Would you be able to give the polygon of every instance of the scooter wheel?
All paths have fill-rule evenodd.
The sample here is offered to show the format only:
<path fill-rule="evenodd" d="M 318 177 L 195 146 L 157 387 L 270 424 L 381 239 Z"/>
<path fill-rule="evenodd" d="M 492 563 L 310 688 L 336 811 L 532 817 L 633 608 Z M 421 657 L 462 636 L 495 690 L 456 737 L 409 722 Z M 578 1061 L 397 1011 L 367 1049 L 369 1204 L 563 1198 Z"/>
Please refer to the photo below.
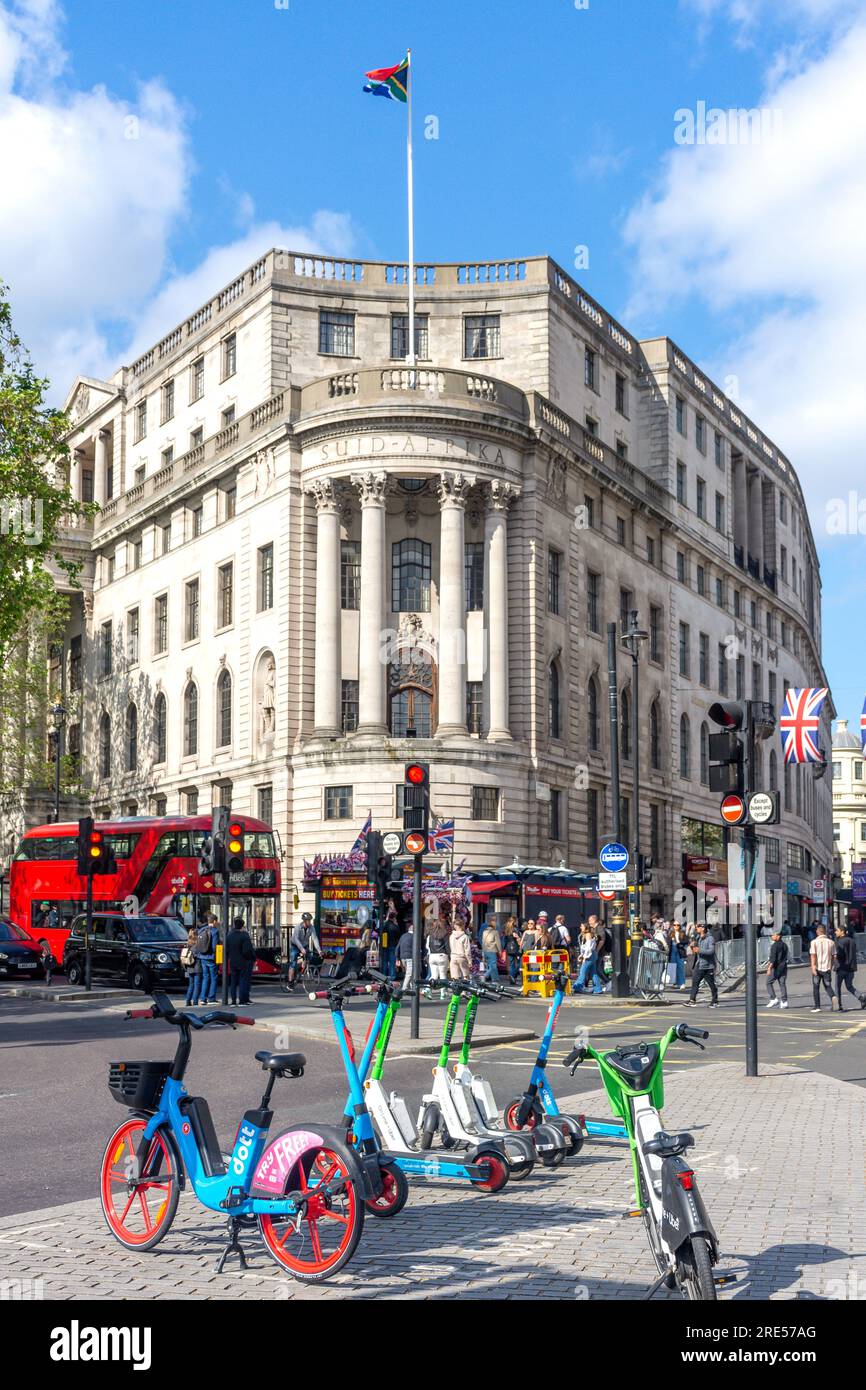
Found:
<path fill-rule="evenodd" d="M 504 1119 L 506 1128 L 512 1131 L 529 1130 L 534 1129 L 538 1122 L 538 1116 L 533 1110 L 522 1127 L 517 1122 L 518 1113 L 523 1102 L 523 1097 L 517 1097 L 506 1106 L 504 1113 Z"/>
<path fill-rule="evenodd" d="M 379 1218 L 390 1218 L 397 1215 L 405 1207 L 409 1194 L 409 1185 L 404 1172 L 397 1164 L 387 1164 L 380 1167 L 382 1182 L 382 1189 L 378 1196 L 365 1201 L 365 1209 L 372 1215 Z"/>
<path fill-rule="evenodd" d="M 509 1166 L 511 1179 L 518 1181 L 525 1179 L 533 1170 L 535 1164 L 536 1152 L 531 1140 L 526 1136 L 514 1134 L 503 1139 L 501 1146 L 505 1153 Z"/>
<path fill-rule="evenodd" d="M 474 1162 L 487 1164 L 488 1176 L 485 1180 L 472 1179 L 473 1186 L 479 1191 L 486 1195 L 491 1195 L 502 1190 L 514 1173 L 503 1153 L 494 1147 L 477 1149 Z"/>
<path fill-rule="evenodd" d="M 567 1155 L 567 1149 L 563 1147 L 552 1152 L 540 1155 L 542 1164 L 545 1168 L 552 1169 L 557 1169 L 563 1164 Z"/>
<path fill-rule="evenodd" d="M 425 1111 L 418 1139 L 419 1148 L 426 1151 L 431 1148 L 438 1128 L 440 1124 L 440 1112 L 438 1106 L 430 1105 Z"/>

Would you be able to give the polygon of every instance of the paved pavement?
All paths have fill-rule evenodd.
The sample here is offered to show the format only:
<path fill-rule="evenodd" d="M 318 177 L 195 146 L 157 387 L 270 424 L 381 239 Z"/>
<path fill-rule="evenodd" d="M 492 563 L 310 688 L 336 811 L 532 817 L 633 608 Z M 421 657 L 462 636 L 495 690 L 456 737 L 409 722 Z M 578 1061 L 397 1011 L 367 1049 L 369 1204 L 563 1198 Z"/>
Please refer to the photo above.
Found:
<path fill-rule="evenodd" d="M 180 1290 L 207 1299 L 496 1298 L 568 1299 L 640 1297 L 654 1275 L 641 1221 L 623 1217 L 630 1200 L 629 1166 L 623 1141 L 592 1140 L 578 1158 L 552 1174 L 540 1169 L 495 1197 L 484 1197 L 459 1185 L 415 1180 L 407 1209 L 391 1222 L 367 1221 L 361 1246 L 344 1273 L 311 1291 L 286 1278 L 267 1257 L 253 1233 L 246 1238 L 250 1271 L 211 1272 L 221 1244 L 222 1222 L 184 1194 L 173 1230 L 157 1250 L 140 1256 L 122 1250 L 107 1234 L 96 1199 L 43 1208 L 0 1219 L 0 1280 L 42 1281 L 25 1287 L 46 1298 L 96 1298 L 177 1299 Z M 862 1298 L 866 1289 L 866 1215 L 862 1155 L 866 1118 L 866 1093 L 860 1088 L 792 1067 L 768 1067 L 759 1078 L 746 1082 L 739 1065 L 723 1062 L 671 1071 L 664 1119 L 671 1130 L 689 1126 L 699 1142 L 691 1156 L 723 1249 L 722 1270 L 736 1277 L 719 1295 L 724 1298 Z M 583 1093 L 579 1102 L 605 1110 L 600 1094 Z"/>

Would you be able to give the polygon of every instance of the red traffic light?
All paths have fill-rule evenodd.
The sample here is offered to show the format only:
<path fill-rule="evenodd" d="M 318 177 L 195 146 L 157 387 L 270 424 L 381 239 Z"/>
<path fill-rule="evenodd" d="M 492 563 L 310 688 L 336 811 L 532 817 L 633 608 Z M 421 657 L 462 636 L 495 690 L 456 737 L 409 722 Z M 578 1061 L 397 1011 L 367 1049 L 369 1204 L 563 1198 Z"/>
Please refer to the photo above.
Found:
<path fill-rule="evenodd" d="M 92 845 L 101 845 L 103 840 L 103 832 L 96 830 L 90 831 L 89 840 Z"/>
<path fill-rule="evenodd" d="M 427 780 L 427 770 L 426 766 L 417 764 L 410 764 L 405 766 L 405 781 L 414 785 L 421 785 Z"/>
<path fill-rule="evenodd" d="M 232 822 L 229 827 L 229 833 L 231 837 L 236 838 L 242 834 L 243 826 L 238 822 Z"/>

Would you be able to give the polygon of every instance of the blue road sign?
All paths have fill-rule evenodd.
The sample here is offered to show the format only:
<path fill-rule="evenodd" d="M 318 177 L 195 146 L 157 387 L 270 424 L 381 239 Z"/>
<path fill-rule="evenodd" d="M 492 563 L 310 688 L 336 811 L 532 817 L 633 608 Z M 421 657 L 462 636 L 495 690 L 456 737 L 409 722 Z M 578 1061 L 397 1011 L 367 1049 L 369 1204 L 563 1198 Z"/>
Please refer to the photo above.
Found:
<path fill-rule="evenodd" d="M 629 862 L 629 853 L 626 847 L 616 842 L 605 844 L 599 854 L 599 863 L 606 872 L 616 872 L 624 870 Z"/>

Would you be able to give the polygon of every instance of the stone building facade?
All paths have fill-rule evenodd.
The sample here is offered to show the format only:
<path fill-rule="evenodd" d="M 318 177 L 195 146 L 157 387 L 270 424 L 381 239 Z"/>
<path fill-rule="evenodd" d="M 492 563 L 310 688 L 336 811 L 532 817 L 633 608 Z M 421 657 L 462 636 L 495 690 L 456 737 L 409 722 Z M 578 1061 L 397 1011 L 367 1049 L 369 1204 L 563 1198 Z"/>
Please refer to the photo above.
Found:
<path fill-rule="evenodd" d="M 327 260 L 273 249 L 109 382 L 81 379 L 71 388 L 73 487 L 102 510 L 76 542 L 87 558 L 63 657 L 63 687 L 81 711 L 76 740 L 92 805 L 98 814 L 206 810 L 217 800 L 272 821 L 283 842 L 287 894 L 313 852 L 349 847 L 369 809 L 381 828 L 396 828 L 404 759 L 424 756 L 431 764 L 434 811 L 456 820 L 455 858 L 476 869 L 520 860 L 590 870 L 611 824 L 606 625 L 637 609 L 645 630 L 640 687 L 641 841 L 657 864 L 650 896 L 668 906 L 682 875 L 683 826 L 718 825 L 718 799 L 707 789 L 706 708 L 720 693 L 781 701 L 785 685 L 823 684 L 819 564 L 800 485 L 788 459 L 668 338 L 639 342 L 550 259 L 417 266 L 416 365 L 409 366 L 405 265 Z M 805 770 L 783 770 L 776 742 L 765 751 L 765 784 L 784 787 L 785 816 L 768 859 L 784 880 L 789 851 L 822 870 L 831 862 L 830 788 Z M 619 667 L 624 811 L 631 807 L 634 760 L 628 728 L 631 662 L 622 654 Z"/>
<path fill-rule="evenodd" d="M 850 890 L 852 886 L 852 864 L 866 862 L 866 779 L 863 774 L 866 761 L 860 739 L 850 730 L 846 719 L 839 719 L 833 732 L 832 747 L 832 808 L 833 812 L 834 866 L 844 888 Z"/>

